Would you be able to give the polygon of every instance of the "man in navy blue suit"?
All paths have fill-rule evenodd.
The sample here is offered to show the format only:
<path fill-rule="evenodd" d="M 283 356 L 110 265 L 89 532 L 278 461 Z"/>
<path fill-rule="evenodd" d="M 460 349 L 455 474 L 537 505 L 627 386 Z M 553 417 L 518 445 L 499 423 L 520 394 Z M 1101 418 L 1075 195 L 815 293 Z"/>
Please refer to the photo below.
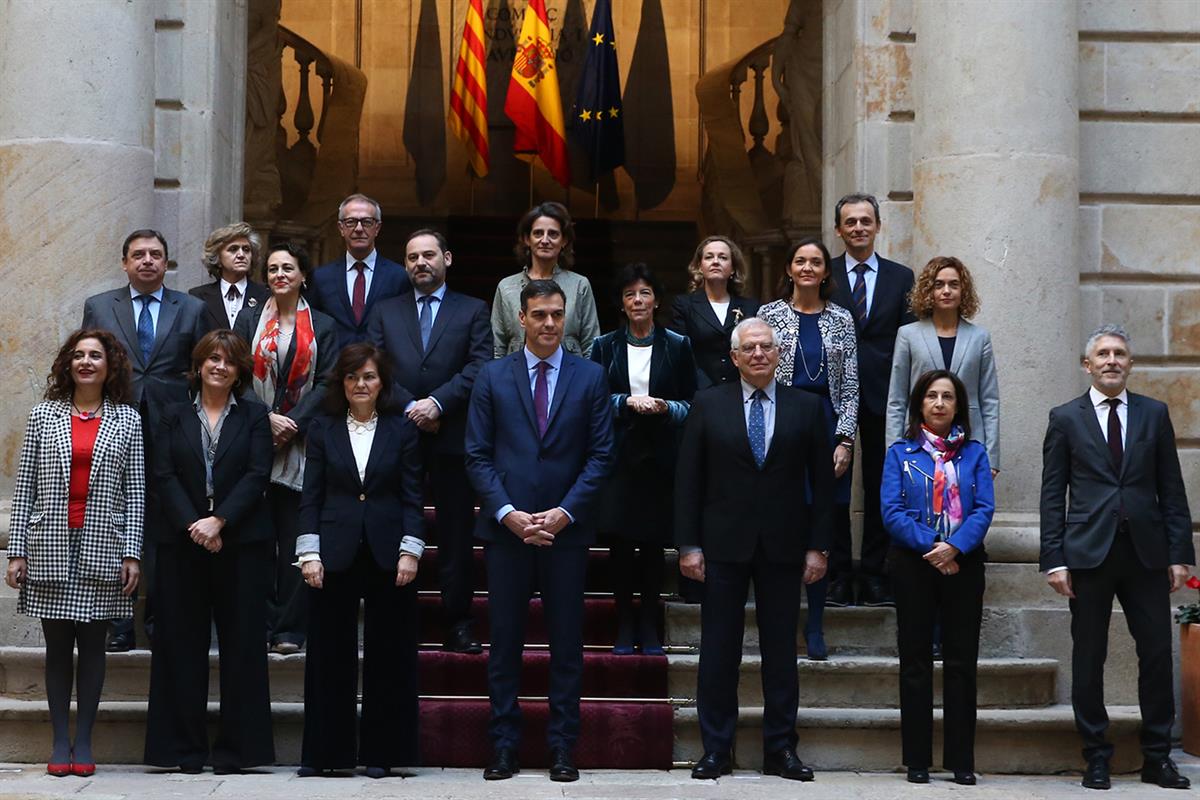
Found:
<path fill-rule="evenodd" d="M 346 256 L 319 267 L 312 275 L 305 296 L 312 306 L 333 318 L 336 322 L 339 349 L 351 344 L 368 340 L 367 322 L 371 310 L 380 301 L 409 291 L 411 286 L 404 267 L 378 254 L 374 244 L 382 226 L 381 205 L 363 194 L 353 194 L 341 202 L 338 214 L 338 228 L 346 246 Z"/>
<path fill-rule="evenodd" d="M 521 712 L 517 701 L 530 593 L 535 577 L 541 594 L 551 653 L 548 738 L 552 766 L 548 777 L 556 781 L 578 780 L 572 752 L 581 726 L 579 709 L 583 663 L 583 593 L 589 548 L 596 536 L 590 513 L 611 465 L 613 437 L 608 385 L 601 365 L 566 353 L 562 348 L 566 295 L 554 280 L 533 280 L 521 291 L 519 319 L 527 342 L 521 350 L 485 365 L 476 378 L 469 406 L 465 445 L 468 474 L 481 502 L 475 535 L 485 541 L 491 637 L 488 670 L 494 759 L 483 772 L 485 780 L 507 779 L 518 771 L 517 752 L 520 742 Z"/>
<path fill-rule="evenodd" d="M 439 581 L 446 632 L 444 649 L 451 652 L 481 653 L 482 647 L 472 634 L 473 546 L 474 496 L 465 470 L 463 453 L 467 406 L 476 374 L 494 355 L 489 310 L 483 301 L 449 290 L 445 278 L 453 258 L 443 234 L 427 228 L 410 233 L 405 246 L 405 267 L 415 292 L 381 301 L 374 309 L 368 324 L 370 341 L 390 354 L 396 367 L 394 395 L 410 420 L 420 429 L 422 457 L 436 509 Z"/>

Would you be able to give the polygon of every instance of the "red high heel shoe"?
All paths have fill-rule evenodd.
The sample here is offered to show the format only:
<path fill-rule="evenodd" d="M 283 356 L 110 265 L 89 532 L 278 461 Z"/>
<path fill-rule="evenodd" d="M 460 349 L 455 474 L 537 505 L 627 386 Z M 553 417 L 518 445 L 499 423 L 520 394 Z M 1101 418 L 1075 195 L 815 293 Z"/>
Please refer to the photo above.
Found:
<path fill-rule="evenodd" d="M 96 770 L 96 763 L 82 763 L 72 762 L 70 769 L 71 774 L 80 777 L 89 777 L 95 774 Z"/>
<path fill-rule="evenodd" d="M 46 769 L 47 774 L 56 777 L 63 777 L 72 773 L 72 764 L 68 763 L 58 764 L 52 763 L 48 763 Z"/>

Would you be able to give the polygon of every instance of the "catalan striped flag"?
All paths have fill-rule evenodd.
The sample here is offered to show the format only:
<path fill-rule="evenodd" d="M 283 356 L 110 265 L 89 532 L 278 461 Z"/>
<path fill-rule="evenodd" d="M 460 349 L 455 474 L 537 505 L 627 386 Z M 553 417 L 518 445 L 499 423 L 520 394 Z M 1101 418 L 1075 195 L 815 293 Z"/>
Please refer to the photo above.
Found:
<path fill-rule="evenodd" d="M 488 136 L 484 33 L 482 7 L 482 0 L 470 0 L 466 18 L 453 82 L 448 119 L 449 127 L 467 146 L 470 164 L 478 177 L 485 177 L 489 171 L 489 140 Z"/>
<path fill-rule="evenodd" d="M 570 180 L 570 173 L 563 112 L 545 0 L 529 0 L 517 44 L 505 106 L 505 114 L 515 123 L 514 152 L 519 158 L 530 160 L 536 155 L 560 184 L 566 187 Z"/>

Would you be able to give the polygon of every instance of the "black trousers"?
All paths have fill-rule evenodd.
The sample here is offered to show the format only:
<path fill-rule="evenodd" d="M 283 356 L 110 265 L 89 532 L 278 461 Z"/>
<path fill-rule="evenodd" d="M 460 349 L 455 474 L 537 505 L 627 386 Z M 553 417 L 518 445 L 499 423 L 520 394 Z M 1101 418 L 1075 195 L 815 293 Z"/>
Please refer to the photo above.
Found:
<path fill-rule="evenodd" d="M 932 764 L 933 718 L 933 664 L 932 651 L 934 628 L 940 616 L 942 631 L 944 734 L 942 765 L 949 770 L 973 771 L 977 692 L 977 666 L 985 580 L 985 563 L 981 552 L 959 557 L 959 572 L 947 577 L 923 560 L 921 553 L 895 546 L 888 558 L 896 604 L 900 674 L 900 693 L 903 763 L 910 768 L 929 768 Z"/>
<path fill-rule="evenodd" d="M 878 577 L 884 575 L 884 566 L 890 544 L 890 540 L 883 526 L 880 504 L 880 493 L 886 445 L 884 439 L 885 417 L 870 412 L 860 404 L 858 422 L 858 435 L 864 503 L 863 534 L 859 570 L 862 574 Z M 831 580 L 845 577 L 853 572 L 852 543 L 848 516 L 842 521 L 841 515 L 837 515 L 830 553 L 829 572 Z"/>
<path fill-rule="evenodd" d="M 488 679 L 491 708 L 490 732 L 495 749 L 518 749 L 521 737 L 521 714 L 518 698 L 529 601 L 534 585 L 540 591 L 550 647 L 548 747 L 572 750 L 579 736 L 583 657 L 583 634 L 584 588 L 588 559 L 587 547 L 538 546 L 526 545 L 513 537 L 513 543 L 488 543 L 485 550 L 488 573 L 489 616 L 491 639 L 488 662 Z"/>
<path fill-rule="evenodd" d="M 417 596 L 415 582 L 403 587 L 395 586 L 396 568 L 382 569 L 375 561 L 364 542 L 349 569 L 339 572 L 325 571 L 323 589 L 306 588 L 311 597 L 305 675 L 305 714 L 301 764 L 318 769 L 352 769 L 357 765 L 391 768 L 418 764 L 418 655 Z M 362 685 L 361 719 L 358 713 L 358 622 L 360 598 L 363 602 Z"/>
<path fill-rule="evenodd" d="M 1075 598 L 1069 601 L 1072 614 L 1072 697 L 1076 726 L 1083 740 L 1083 755 L 1086 760 L 1097 754 L 1110 759 L 1114 748 L 1106 739 L 1108 716 L 1104 704 L 1103 679 L 1113 598 L 1120 600 L 1129 630 L 1135 642 L 1138 664 L 1138 694 L 1142 720 L 1139 739 L 1146 759 L 1160 759 L 1169 756 L 1175 714 L 1173 690 L 1172 625 L 1169 596 L 1169 577 L 1166 569 L 1146 569 L 1138 558 L 1127 531 L 1121 530 L 1116 535 L 1108 555 L 1097 568 L 1069 571 Z"/>
<path fill-rule="evenodd" d="M 799 692 L 796 662 L 798 618 L 802 592 L 804 564 L 782 564 L 770 561 L 759 549 L 750 563 L 731 563 L 706 560 L 697 695 L 698 714 L 705 753 L 730 754 L 735 736 L 738 708 L 738 682 L 744 632 L 745 609 L 749 586 L 753 580 L 756 614 L 762 660 L 761 678 L 764 701 L 763 750 L 768 754 L 797 745 L 796 722 Z"/>
<path fill-rule="evenodd" d="M 270 484 L 267 494 L 276 533 L 273 579 L 268 604 L 268 639 L 270 643 L 289 642 L 303 646 L 308 625 L 308 609 L 309 595 L 300 571 L 294 564 L 296 558 L 295 547 L 299 532 L 299 515 L 300 493 L 280 485 Z"/>
<path fill-rule="evenodd" d="M 211 750 L 211 762 L 215 767 L 244 768 L 274 763 L 267 655 L 263 638 L 273 542 L 269 541 L 225 545 L 219 553 L 211 554 L 192 542 L 159 543 L 156 588 L 158 622 L 155 628 L 144 762 L 160 767 L 197 767 L 209 762 L 207 712 L 211 626 L 215 623 L 218 637 L 220 677 L 220 711 L 218 733 Z"/>
<path fill-rule="evenodd" d="M 439 583 L 442 602 L 442 611 L 447 631 L 471 622 L 471 606 L 474 588 L 473 536 L 475 495 L 466 474 L 464 458 L 461 454 L 436 454 L 429 452 L 425 456 L 436 514 Z"/>

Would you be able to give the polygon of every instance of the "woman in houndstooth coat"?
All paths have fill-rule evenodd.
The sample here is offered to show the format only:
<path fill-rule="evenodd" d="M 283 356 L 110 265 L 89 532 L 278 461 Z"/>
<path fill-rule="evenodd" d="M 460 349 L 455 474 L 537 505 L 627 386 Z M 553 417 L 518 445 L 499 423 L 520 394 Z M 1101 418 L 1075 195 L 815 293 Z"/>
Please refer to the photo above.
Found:
<path fill-rule="evenodd" d="M 131 368 L 121 344 L 107 331 L 80 330 L 69 336 L 56 357 L 47 380 L 45 399 L 31 410 L 21 451 L 12 507 L 6 583 L 19 590 L 18 611 L 41 619 L 46 643 L 45 681 L 54 739 L 47 770 L 52 775 L 91 775 L 95 770 L 90 737 L 103 684 L 107 621 L 131 616 L 140 572 L 145 486 L 142 428 L 138 412 L 126 403 L 130 395 Z M 73 650 L 78 644 L 78 718 L 74 745 L 68 737 L 68 717 L 74 673 Z"/>

